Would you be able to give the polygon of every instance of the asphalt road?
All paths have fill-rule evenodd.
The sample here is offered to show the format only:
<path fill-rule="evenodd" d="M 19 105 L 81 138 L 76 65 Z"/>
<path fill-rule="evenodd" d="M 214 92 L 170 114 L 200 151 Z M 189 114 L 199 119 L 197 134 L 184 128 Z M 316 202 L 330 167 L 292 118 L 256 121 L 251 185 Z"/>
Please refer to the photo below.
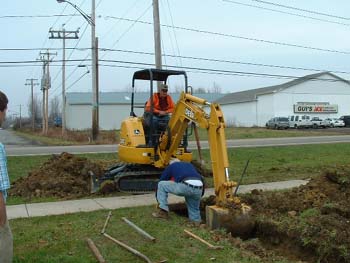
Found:
<path fill-rule="evenodd" d="M 350 135 L 341 135 L 337 136 L 298 137 L 278 138 L 249 139 L 231 140 L 227 140 L 227 147 L 230 148 L 257 147 L 280 146 L 296 145 L 315 144 L 338 143 L 350 143 Z M 81 153 L 110 153 L 118 151 L 118 145 L 92 145 L 70 146 L 29 146 L 28 144 L 16 145 L 4 143 L 6 145 L 7 155 L 12 156 L 39 155 L 59 154 L 62 152 L 67 152 L 76 154 Z M 208 149 L 208 141 L 201 141 L 201 149 Z M 196 145 L 195 142 L 190 142 L 189 149 L 196 149 Z M 2 135 L 3 129 L 0 132 L 0 141 L 2 141 Z"/>
<path fill-rule="evenodd" d="M 25 146 L 29 146 L 38 145 L 38 143 L 36 141 L 28 140 L 24 138 L 18 136 L 9 130 L 7 130 L 0 128 L 0 142 L 7 146 L 14 145 L 18 147 Z"/>

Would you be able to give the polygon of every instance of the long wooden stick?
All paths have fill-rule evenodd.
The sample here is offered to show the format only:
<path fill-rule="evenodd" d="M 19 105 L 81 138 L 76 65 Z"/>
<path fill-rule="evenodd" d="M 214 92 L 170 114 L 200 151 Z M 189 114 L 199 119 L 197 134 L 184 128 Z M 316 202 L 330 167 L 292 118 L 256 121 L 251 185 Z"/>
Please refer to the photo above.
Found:
<path fill-rule="evenodd" d="M 105 259 L 103 257 L 98 249 L 94 243 L 90 238 L 87 238 L 86 240 L 90 249 L 93 253 L 95 257 L 98 261 L 100 263 L 106 263 Z"/>
<path fill-rule="evenodd" d="M 106 233 L 103 233 L 103 235 L 107 238 L 111 240 L 120 246 L 124 248 L 130 252 L 144 260 L 144 261 L 148 263 L 152 263 L 152 261 L 146 256 L 140 252 L 133 248 L 118 240 L 112 237 Z"/>
<path fill-rule="evenodd" d="M 111 217 L 112 213 L 110 210 L 109 212 L 104 225 L 102 231 L 101 229 L 101 234 L 104 234 L 108 223 Z"/>
<path fill-rule="evenodd" d="M 200 241 L 205 244 L 211 249 L 221 249 L 224 247 L 220 246 L 216 246 L 211 244 L 198 236 L 185 229 L 184 228 L 184 232 L 190 236 Z"/>
<path fill-rule="evenodd" d="M 127 219 L 128 218 L 122 217 L 122 220 L 126 223 L 132 227 L 139 233 L 148 239 L 154 242 L 156 239 L 152 236 L 136 225 L 132 222 Z"/>

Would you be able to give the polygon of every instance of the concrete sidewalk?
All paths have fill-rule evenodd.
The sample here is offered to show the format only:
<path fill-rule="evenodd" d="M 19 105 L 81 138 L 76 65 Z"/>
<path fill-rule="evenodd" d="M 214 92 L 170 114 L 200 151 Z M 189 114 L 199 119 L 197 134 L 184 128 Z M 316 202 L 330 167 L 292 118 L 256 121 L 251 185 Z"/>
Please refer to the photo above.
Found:
<path fill-rule="evenodd" d="M 109 210 L 128 207 L 132 207 L 152 205 L 156 204 L 155 195 L 153 194 L 136 195 L 116 197 L 98 198 L 66 201 L 56 202 L 40 203 L 26 204 L 7 206 L 7 212 L 9 220 L 10 219 L 42 216 L 66 214 L 80 212 L 86 212 L 105 209 Z M 259 189 L 267 191 L 272 190 L 279 190 L 291 188 L 306 184 L 309 181 L 303 180 L 293 180 L 287 181 L 246 185 L 241 185 L 237 193 L 247 193 L 254 189 Z M 172 195 L 169 195 L 169 203 L 183 202 L 185 198 Z M 211 188 L 206 190 L 205 196 L 209 196 L 214 194 L 214 189 Z"/>

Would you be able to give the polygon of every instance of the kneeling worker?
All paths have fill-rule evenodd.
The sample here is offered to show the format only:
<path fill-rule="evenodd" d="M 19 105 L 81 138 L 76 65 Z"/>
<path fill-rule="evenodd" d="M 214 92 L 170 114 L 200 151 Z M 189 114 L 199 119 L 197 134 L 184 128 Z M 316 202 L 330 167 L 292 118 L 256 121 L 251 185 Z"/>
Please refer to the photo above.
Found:
<path fill-rule="evenodd" d="M 188 212 L 189 220 L 197 225 L 199 225 L 201 221 L 200 210 L 200 202 L 204 187 L 202 177 L 191 163 L 186 162 L 182 162 L 178 159 L 175 158 L 170 161 L 170 165 L 164 170 L 160 178 L 156 195 L 159 206 L 157 212 L 152 213 L 152 216 L 159 218 L 163 218 L 167 219 L 169 210 L 168 203 L 168 192 L 179 196 L 184 196 L 186 203 Z"/>

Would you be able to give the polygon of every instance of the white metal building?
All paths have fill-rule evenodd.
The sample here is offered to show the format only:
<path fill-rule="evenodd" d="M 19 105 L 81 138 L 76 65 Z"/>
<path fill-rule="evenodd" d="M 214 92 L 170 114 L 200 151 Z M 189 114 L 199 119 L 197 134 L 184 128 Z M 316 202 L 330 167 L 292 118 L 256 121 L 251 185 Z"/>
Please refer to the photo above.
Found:
<path fill-rule="evenodd" d="M 328 72 L 316 73 L 318 74 L 309 75 L 278 85 L 228 94 L 215 101 L 220 104 L 224 113 L 225 120 L 228 126 L 233 125 L 239 127 L 265 126 L 266 123 L 270 118 L 282 116 L 286 117 L 297 114 L 304 115 L 317 116 L 323 118 L 332 117 L 339 117 L 342 115 L 350 115 L 350 82 Z"/>
<path fill-rule="evenodd" d="M 130 115 L 131 105 L 131 92 L 105 92 L 99 94 L 99 127 L 103 130 L 111 130 L 120 129 L 121 122 Z M 92 128 L 92 93 L 72 92 L 70 93 L 66 93 L 66 127 L 70 130 L 87 130 Z M 142 116 L 144 110 L 144 106 L 149 97 L 149 92 L 139 92 L 135 94 L 134 102 L 135 104 L 135 112 L 137 116 Z M 207 100 L 211 102 L 223 96 L 223 94 L 204 93 L 202 94 L 194 94 L 194 95 Z M 172 93 L 170 94 L 176 104 L 176 102 L 181 94 L 178 93 Z"/>

